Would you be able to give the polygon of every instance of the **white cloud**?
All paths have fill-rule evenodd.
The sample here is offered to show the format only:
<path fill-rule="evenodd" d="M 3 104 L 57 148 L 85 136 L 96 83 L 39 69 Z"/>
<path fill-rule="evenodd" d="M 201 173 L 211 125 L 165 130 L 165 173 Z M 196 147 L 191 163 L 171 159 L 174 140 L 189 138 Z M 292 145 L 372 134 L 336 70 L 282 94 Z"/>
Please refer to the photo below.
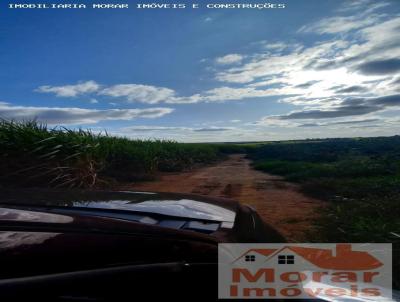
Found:
<path fill-rule="evenodd" d="M 300 28 L 298 32 L 303 33 L 308 33 L 312 32 L 320 34 L 333 34 L 345 32 L 366 27 L 375 23 L 379 20 L 378 16 L 370 16 L 366 18 L 363 18 L 359 16 L 336 16 L 334 17 L 326 18 L 319 21 L 313 24 L 304 26 Z"/>
<path fill-rule="evenodd" d="M 387 6 L 391 3 L 383 1 L 377 2 L 376 2 L 372 0 L 348 0 L 343 3 L 343 5 L 336 11 L 341 12 L 350 12 L 362 10 L 364 14 L 367 14 L 379 9 Z"/>
<path fill-rule="evenodd" d="M 167 103 L 168 104 L 186 104 L 202 102 L 219 102 L 233 100 L 238 100 L 247 98 L 268 96 L 281 93 L 274 90 L 266 90 L 256 89 L 255 87 L 235 88 L 224 86 L 204 91 L 202 93 L 185 96 L 178 96 L 174 90 L 168 88 L 145 85 L 131 84 L 121 84 L 105 88 L 99 91 L 97 95 L 103 95 L 115 98 L 125 98 L 122 100 L 129 103 L 138 102 L 149 104 Z M 109 102 L 110 105 L 117 106 L 117 102 Z M 93 103 L 99 102 L 95 99 L 91 99 L 90 102 Z"/>
<path fill-rule="evenodd" d="M 400 17 L 396 17 L 363 29 L 359 33 L 364 42 L 359 44 L 355 43 L 347 49 L 343 56 L 344 60 L 357 63 L 368 60 L 390 58 L 392 57 L 396 58 L 400 57 L 400 45 L 399 41 Z"/>
<path fill-rule="evenodd" d="M 189 127 L 167 126 L 131 126 L 129 127 L 125 127 L 120 129 L 120 131 L 125 132 L 145 132 L 166 131 L 181 131 L 202 132 L 217 132 L 233 130 L 236 128 L 228 127 L 217 127 L 213 126 L 200 128 Z"/>
<path fill-rule="evenodd" d="M 238 88 L 221 87 L 209 91 L 209 100 L 225 97 L 229 99 L 238 99 L 254 97 L 281 96 L 281 101 L 300 106 L 306 106 L 316 108 L 325 108 L 336 105 L 340 100 L 340 95 L 349 85 L 363 87 L 357 91 L 353 91 L 352 95 L 367 96 L 375 96 L 395 94 L 399 91 L 395 79 L 395 66 L 386 66 L 389 62 L 396 61 L 400 54 L 400 44 L 398 38 L 398 34 L 400 26 L 400 17 L 395 16 L 383 22 L 377 23 L 361 29 L 355 32 L 356 41 L 353 36 L 344 37 L 340 35 L 334 40 L 323 40 L 308 48 L 299 48 L 283 55 L 277 54 L 253 55 L 253 61 L 217 73 L 216 77 L 219 81 L 243 85 Z M 380 73 L 372 74 L 363 73 L 360 67 L 365 66 L 366 61 L 371 66 L 380 65 Z M 391 73 L 383 73 L 387 68 Z"/>
<path fill-rule="evenodd" d="M 96 92 L 100 89 L 100 85 L 98 84 L 94 81 L 86 81 L 88 82 L 84 82 L 73 85 L 57 86 L 41 86 L 36 89 L 36 92 L 45 93 L 53 93 L 58 97 L 75 97 L 79 95 Z"/>
<path fill-rule="evenodd" d="M 0 103 L 0 117 L 5 119 L 20 120 L 29 120 L 33 119 L 50 124 L 60 125 L 73 124 L 89 124 L 107 120 L 131 120 L 139 118 L 157 118 L 173 112 L 173 108 L 158 108 L 136 109 L 109 109 L 103 110 L 78 108 L 44 107 L 14 106 L 4 103 Z"/>
<path fill-rule="evenodd" d="M 304 47 L 302 44 L 298 43 L 294 43 L 292 42 L 290 43 L 282 41 L 274 42 L 264 40 L 253 44 L 262 46 L 263 48 L 264 49 L 277 55 L 284 51 L 299 51 Z"/>
<path fill-rule="evenodd" d="M 383 1 L 375 3 L 369 0 L 357 0 L 355 1 L 348 1 L 344 3 L 344 6 L 339 9 L 338 12 L 345 13 L 351 11 L 352 15 L 341 15 L 324 18 L 314 23 L 301 27 L 297 32 L 309 33 L 311 32 L 319 34 L 330 34 L 345 33 L 372 25 L 377 23 L 384 17 L 387 15 L 383 14 L 376 14 L 375 11 L 387 6 L 391 3 Z M 357 10 L 357 13 L 353 12 Z"/>
<path fill-rule="evenodd" d="M 224 55 L 226 56 L 216 58 L 215 61 L 218 64 L 223 65 L 227 65 L 241 62 L 242 61 L 244 57 L 242 55 L 238 54 L 227 54 L 229 55 Z"/>
<path fill-rule="evenodd" d="M 338 39 L 340 40 L 327 41 L 317 44 L 314 46 L 301 50 L 294 50 L 294 51 L 284 55 L 274 55 L 258 56 L 250 62 L 237 67 L 231 68 L 227 70 L 217 73 L 216 79 L 223 82 L 240 83 L 249 83 L 259 78 L 274 77 L 282 77 L 285 73 L 302 70 L 307 66 L 317 61 L 321 58 L 330 58 L 335 55 L 338 51 L 347 47 L 348 43 L 347 41 Z"/>
<path fill-rule="evenodd" d="M 108 96 L 117 97 L 125 97 L 130 102 L 138 101 L 150 104 L 154 104 L 162 102 L 166 102 L 170 99 L 174 98 L 175 94 L 175 91 L 171 89 L 163 87 L 158 87 L 146 85 L 130 84 L 121 84 L 109 87 L 102 90 L 99 94 Z"/>
<path fill-rule="evenodd" d="M 278 115 L 266 116 L 256 123 L 257 125 L 286 127 L 303 127 L 328 126 L 332 128 L 345 128 L 352 124 L 354 128 L 360 128 L 361 125 L 365 125 L 373 123 L 380 127 L 385 126 L 385 122 L 389 119 L 383 117 L 388 108 L 395 109 L 400 108 L 400 94 L 384 96 L 364 98 L 360 97 L 350 97 L 344 98 L 335 105 L 328 107 L 321 106 L 317 108 L 306 107 L 301 110 L 296 110 L 286 114 Z"/>
<path fill-rule="evenodd" d="M 280 51 L 286 49 L 288 45 L 287 44 L 283 42 L 279 42 L 271 43 L 265 42 L 264 45 L 265 49 L 272 50 Z"/>

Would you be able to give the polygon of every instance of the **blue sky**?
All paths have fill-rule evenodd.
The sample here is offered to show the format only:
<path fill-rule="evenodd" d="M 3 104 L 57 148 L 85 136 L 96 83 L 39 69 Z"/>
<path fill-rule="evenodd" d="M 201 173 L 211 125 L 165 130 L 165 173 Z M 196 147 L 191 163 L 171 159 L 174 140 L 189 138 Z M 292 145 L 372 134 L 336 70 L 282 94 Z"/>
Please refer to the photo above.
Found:
<path fill-rule="evenodd" d="M 367 0 L 290 0 L 274 2 L 286 4 L 284 9 L 228 9 L 206 8 L 203 1 L 200 9 L 191 9 L 188 1 L 186 9 L 136 9 L 134 1 L 124 1 L 130 5 L 129 9 L 93 9 L 89 6 L 95 2 L 85 0 L 88 9 L 10 9 L 2 2 L 0 9 L 0 118 L 20 120 L 35 118 L 50 125 L 62 125 L 71 128 L 83 127 L 134 138 L 163 138 L 181 141 L 244 141 L 356 136 L 399 135 L 400 117 L 400 2 L 396 0 L 373 1 Z M 230 1 L 228 3 L 260 3 L 258 2 Z M 39 3 L 61 3 L 49 1 Z"/>

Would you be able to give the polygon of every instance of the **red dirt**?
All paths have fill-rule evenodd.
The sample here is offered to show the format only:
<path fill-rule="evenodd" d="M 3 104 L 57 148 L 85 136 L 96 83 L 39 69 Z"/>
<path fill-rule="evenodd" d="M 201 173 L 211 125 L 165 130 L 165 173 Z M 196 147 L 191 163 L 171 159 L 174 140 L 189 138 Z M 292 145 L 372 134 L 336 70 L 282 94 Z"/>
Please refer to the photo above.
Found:
<path fill-rule="evenodd" d="M 173 173 L 162 173 L 157 181 L 141 182 L 129 185 L 127 189 L 146 191 L 191 193 L 211 196 L 232 198 L 255 208 L 262 218 L 285 236 L 288 241 L 299 242 L 306 240 L 306 232 L 315 232 L 315 224 L 314 219 L 318 217 L 318 209 L 327 204 L 323 201 L 311 198 L 301 193 L 298 185 L 284 181 L 282 177 L 272 175 L 252 169 L 249 161 L 243 154 L 234 154 L 228 159 L 215 165 L 201 168 L 187 172 Z"/>

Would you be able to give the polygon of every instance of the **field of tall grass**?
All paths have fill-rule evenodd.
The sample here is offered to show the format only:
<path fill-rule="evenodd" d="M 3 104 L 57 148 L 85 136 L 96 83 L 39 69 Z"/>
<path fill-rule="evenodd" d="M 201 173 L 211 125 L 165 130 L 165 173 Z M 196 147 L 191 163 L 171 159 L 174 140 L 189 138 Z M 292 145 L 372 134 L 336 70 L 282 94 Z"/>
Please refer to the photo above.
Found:
<path fill-rule="evenodd" d="M 127 181 L 148 179 L 153 177 L 157 171 L 178 171 L 189 169 L 198 164 L 204 164 L 218 160 L 221 156 L 218 146 L 203 144 L 183 144 L 172 141 L 156 140 L 132 140 L 127 138 L 115 137 L 104 134 L 96 134 L 90 131 L 80 130 L 74 131 L 62 128 L 50 128 L 34 121 L 20 122 L 4 121 L 0 122 L 0 186 L 25 186 L 74 187 L 87 188 L 107 186 L 116 181 Z"/>
<path fill-rule="evenodd" d="M 309 240 L 313 242 L 384 242 L 393 244 L 393 261 L 394 265 L 393 278 L 395 288 L 400 289 L 400 140 L 400 136 L 388 137 L 347 139 L 334 139 L 280 142 L 270 143 L 251 149 L 247 149 L 248 156 L 254 160 L 254 168 L 270 173 L 284 176 L 287 180 L 299 183 L 306 194 L 328 201 L 330 206 L 326 208 L 320 219 L 316 222 L 320 227 L 319 232 L 310 235 Z"/>
<path fill-rule="evenodd" d="M 321 225 L 323 231 L 321 240 L 325 240 L 341 242 L 367 241 L 382 242 L 400 242 L 400 136 L 389 137 L 352 139 L 331 139 L 315 141 L 281 142 L 268 144 L 254 150 L 249 155 L 254 161 L 254 168 L 270 173 L 284 176 L 287 180 L 300 183 L 305 192 L 316 197 L 330 201 L 331 206 L 328 210 Z"/>

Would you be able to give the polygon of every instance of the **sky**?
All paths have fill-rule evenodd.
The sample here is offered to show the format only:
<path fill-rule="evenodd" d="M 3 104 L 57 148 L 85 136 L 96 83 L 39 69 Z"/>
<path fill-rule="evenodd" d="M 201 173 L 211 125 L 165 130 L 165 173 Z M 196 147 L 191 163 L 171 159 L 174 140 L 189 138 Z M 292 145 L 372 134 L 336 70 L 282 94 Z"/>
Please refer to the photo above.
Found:
<path fill-rule="evenodd" d="M 400 0 L 285 0 L 270 3 L 284 4 L 284 8 L 264 9 L 240 8 L 205 8 L 206 3 L 266 3 L 250 1 L 198 1 L 199 9 L 190 8 L 193 2 L 173 2 L 186 4 L 186 9 L 136 9 L 137 1 L 106 1 L 101 3 L 129 3 L 129 9 L 93 9 L 89 6 L 97 1 L 84 0 L 65 3 L 85 3 L 88 9 L 10 9 L 7 1 L 0 4 L 0 118 L 11 120 L 26 120 L 35 119 L 52 127 L 61 126 L 73 129 L 83 128 L 125 137 L 145 139 L 170 139 L 185 142 L 263 141 L 314 138 L 399 135 L 400 126 Z M 61 0 L 47 1 L 24 2 L 25 3 L 64 3 Z"/>

